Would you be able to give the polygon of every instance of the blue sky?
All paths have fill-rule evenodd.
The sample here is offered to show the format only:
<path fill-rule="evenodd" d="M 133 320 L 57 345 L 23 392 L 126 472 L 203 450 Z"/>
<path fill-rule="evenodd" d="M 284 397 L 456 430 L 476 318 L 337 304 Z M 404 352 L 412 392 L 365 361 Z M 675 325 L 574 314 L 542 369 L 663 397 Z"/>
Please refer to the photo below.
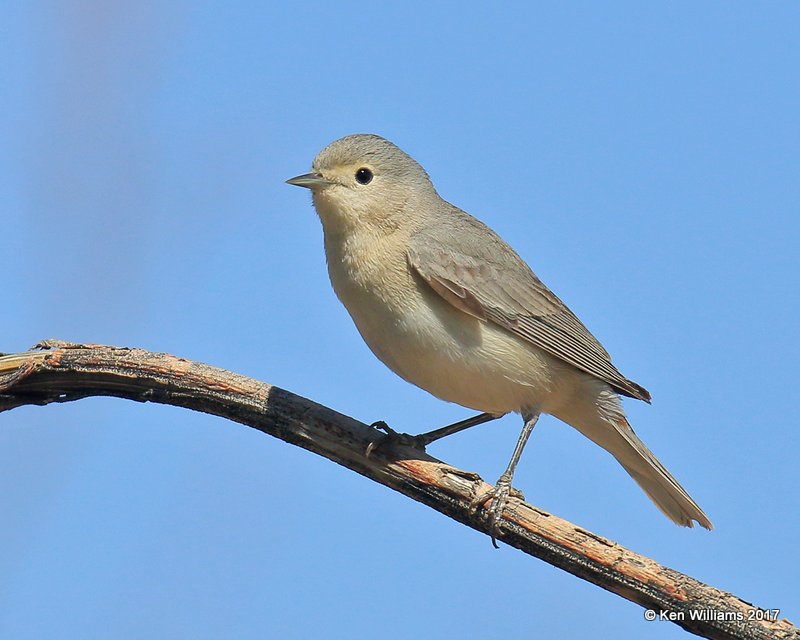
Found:
<path fill-rule="evenodd" d="M 523 457 L 515 482 L 531 502 L 685 573 L 798 621 L 796 530 L 799 526 L 797 401 L 800 175 L 800 56 L 797 43 L 800 9 L 796 3 L 517 3 L 496 10 L 453 3 L 384 6 L 362 3 L 68 3 L 11 1 L 2 6 L 0 157 L 2 309 L 0 352 L 20 351 L 48 337 L 148 348 L 223 366 L 291 390 L 367 422 L 384 419 L 402 431 L 419 432 L 469 415 L 399 380 L 371 355 L 328 286 L 321 231 L 308 194 L 282 181 L 307 170 L 315 153 L 335 137 L 373 131 L 396 142 L 425 166 L 442 196 L 477 216 L 501 233 L 598 336 L 623 372 L 653 392 L 653 405 L 625 402 L 636 431 L 706 510 L 717 530 L 683 530 L 667 521 L 609 456 L 556 419 L 542 419 Z M 17 638 L 291 638 L 424 637 L 507 638 L 600 636 L 678 638 L 685 633 L 667 622 L 645 622 L 641 608 L 509 548 L 494 551 L 487 538 L 312 454 L 223 420 L 172 408 L 108 399 L 90 399 L 62 406 L 24 408 L 0 415 L 0 636 Z M 431 454 L 494 481 L 506 465 L 521 424 L 511 416 L 434 444 Z"/>

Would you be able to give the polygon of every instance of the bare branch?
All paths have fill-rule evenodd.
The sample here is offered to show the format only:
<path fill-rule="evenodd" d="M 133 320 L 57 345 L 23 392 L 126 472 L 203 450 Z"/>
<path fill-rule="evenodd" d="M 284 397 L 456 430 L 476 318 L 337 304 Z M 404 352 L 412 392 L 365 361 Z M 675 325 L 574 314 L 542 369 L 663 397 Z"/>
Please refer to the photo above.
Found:
<path fill-rule="evenodd" d="M 158 402 L 205 412 L 238 422 L 318 454 L 404 494 L 478 531 L 488 532 L 483 516 L 471 517 L 468 508 L 472 498 L 490 487 L 475 474 L 454 468 L 414 448 L 399 446 L 380 448 L 368 458 L 364 453 L 369 443 L 383 436 L 363 423 L 289 392 L 232 372 L 168 355 L 136 349 L 48 341 L 25 353 L 0 356 L 0 412 L 20 406 L 70 401 L 89 396 L 113 396 L 143 402 Z M 708 638 L 767 639 L 800 639 L 800 631 L 787 620 L 776 620 L 771 611 L 757 608 L 731 594 L 702 583 L 513 497 L 500 524 L 499 540 L 640 605 L 694 633 Z"/>

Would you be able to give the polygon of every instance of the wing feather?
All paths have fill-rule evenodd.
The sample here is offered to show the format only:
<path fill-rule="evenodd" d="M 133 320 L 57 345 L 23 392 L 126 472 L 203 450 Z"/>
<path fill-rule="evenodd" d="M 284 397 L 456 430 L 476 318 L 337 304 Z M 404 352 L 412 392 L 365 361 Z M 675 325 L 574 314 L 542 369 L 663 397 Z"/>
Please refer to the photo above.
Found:
<path fill-rule="evenodd" d="M 430 287 L 451 305 L 483 321 L 491 322 L 581 370 L 606 382 L 620 393 L 649 402 L 651 397 L 647 390 L 622 375 L 612 363 L 609 355 L 597 340 L 560 299 L 547 288 L 515 253 L 493 233 L 491 238 L 504 246 L 494 248 L 512 254 L 504 256 L 504 263 L 453 252 L 427 236 L 412 236 L 407 255 L 409 264 Z"/>

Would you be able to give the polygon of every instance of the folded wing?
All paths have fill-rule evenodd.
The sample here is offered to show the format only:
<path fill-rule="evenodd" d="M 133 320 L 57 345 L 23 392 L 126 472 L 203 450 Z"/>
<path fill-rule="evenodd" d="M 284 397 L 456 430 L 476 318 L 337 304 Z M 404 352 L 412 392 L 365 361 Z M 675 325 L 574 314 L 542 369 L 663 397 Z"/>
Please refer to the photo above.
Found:
<path fill-rule="evenodd" d="M 651 397 L 647 390 L 622 375 L 612 363 L 609 354 L 570 310 L 547 288 L 521 259 L 495 234 L 476 220 L 470 218 L 467 223 L 480 225 L 483 238 L 486 231 L 491 232 L 491 245 L 467 246 L 468 253 L 455 252 L 426 232 L 412 235 L 407 254 L 409 265 L 432 289 L 453 306 L 483 321 L 493 323 L 577 368 L 606 382 L 621 394 L 649 402 Z"/>

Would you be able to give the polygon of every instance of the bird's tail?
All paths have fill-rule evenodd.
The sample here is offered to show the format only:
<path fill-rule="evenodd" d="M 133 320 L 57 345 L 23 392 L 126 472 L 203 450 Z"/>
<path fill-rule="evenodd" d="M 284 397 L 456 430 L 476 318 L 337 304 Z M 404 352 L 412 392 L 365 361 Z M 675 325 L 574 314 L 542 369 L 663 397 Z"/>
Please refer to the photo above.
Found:
<path fill-rule="evenodd" d="M 663 513 L 671 520 L 681 526 L 693 527 L 695 521 L 705 529 L 712 529 L 712 523 L 702 510 L 677 481 L 637 436 L 624 416 L 616 394 L 604 386 L 593 386 L 590 393 L 576 394 L 552 414 L 574 427 L 584 435 L 613 455 L 616 459 Z"/>
<path fill-rule="evenodd" d="M 624 416 L 614 422 L 615 431 L 609 434 L 608 443 L 597 442 L 610 452 L 664 514 L 678 525 L 692 527 L 694 520 L 701 526 L 709 530 L 713 528 L 712 523 L 702 510 L 686 491 L 636 435 Z"/>

